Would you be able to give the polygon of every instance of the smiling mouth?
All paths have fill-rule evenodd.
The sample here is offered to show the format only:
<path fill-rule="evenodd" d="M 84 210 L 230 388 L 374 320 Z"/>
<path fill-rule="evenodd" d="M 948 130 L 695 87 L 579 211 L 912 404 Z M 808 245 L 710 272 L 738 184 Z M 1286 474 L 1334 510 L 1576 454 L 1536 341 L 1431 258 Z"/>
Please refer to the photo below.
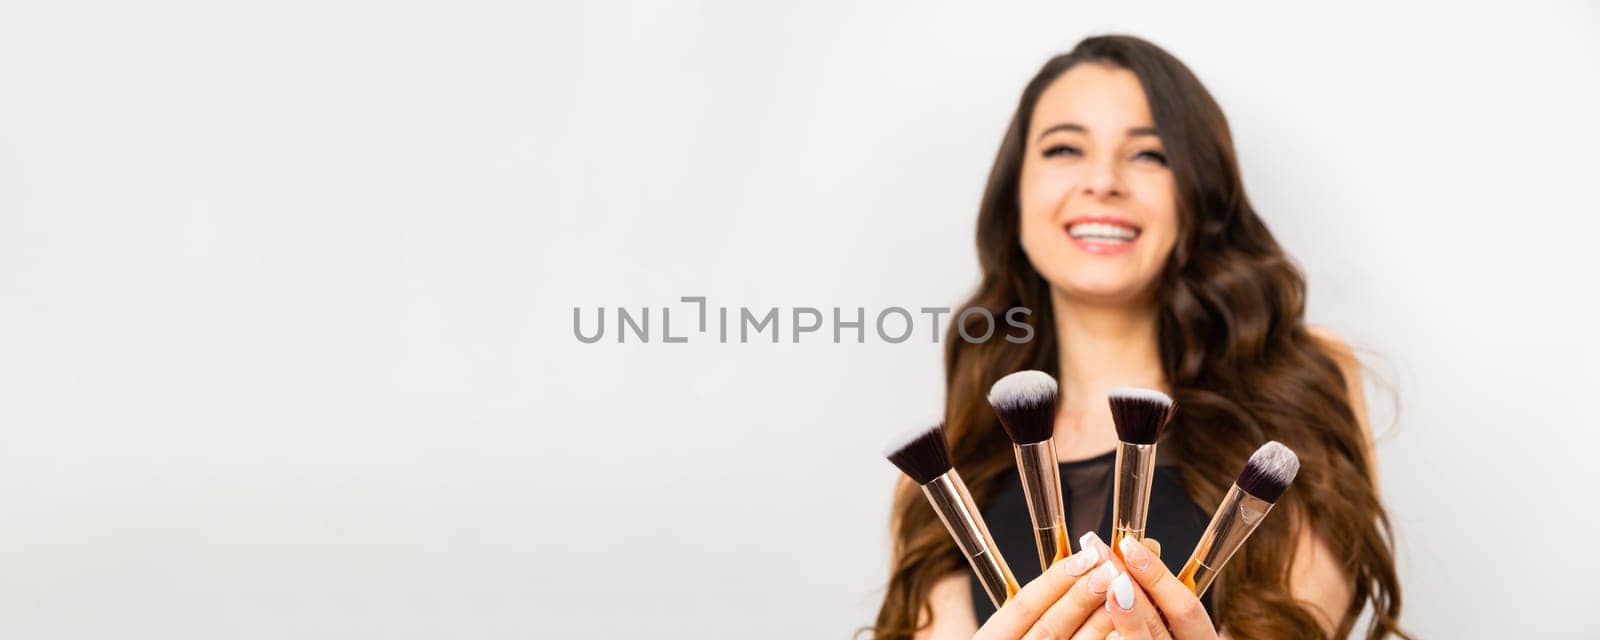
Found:
<path fill-rule="evenodd" d="M 1140 234 L 1139 228 L 1117 223 L 1095 221 L 1097 222 L 1078 222 L 1067 225 L 1066 231 L 1072 239 L 1089 243 L 1116 245 L 1128 244 L 1134 241 Z"/>

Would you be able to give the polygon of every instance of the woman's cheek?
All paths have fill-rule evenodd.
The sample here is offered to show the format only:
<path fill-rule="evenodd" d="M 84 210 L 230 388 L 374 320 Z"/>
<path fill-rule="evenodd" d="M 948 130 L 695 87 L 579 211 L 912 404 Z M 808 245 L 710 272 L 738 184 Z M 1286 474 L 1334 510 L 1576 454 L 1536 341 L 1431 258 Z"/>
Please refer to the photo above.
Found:
<path fill-rule="evenodd" d="M 1047 223 L 1052 219 L 1055 212 L 1060 209 L 1071 191 L 1072 177 L 1065 172 L 1059 171 L 1036 171 L 1024 175 L 1019 186 L 1019 202 L 1024 218 L 1033 217 L 1036 222 Z"/>
<path fill-rule="evenodd" d="M 1041 258 L 1048 249 L 1043 235 L 1044 229 L 1047 225 L 1047 219 L 1041 215 L 1038 210 L 1031 210 L 1024 206 L 1021 219 L 1020 230 L 1022 248 L 1027 255 Z"/>
<path fill-rule="evenodd" d="M 1037 183 L 1025 184 L 1019 195 L 1020 217 L 1020 233 L 1024 250 L 1032 256 L 1047 247 L 1047 235 L 1051 222 L 1054 203 L 1046 191 Z"/>

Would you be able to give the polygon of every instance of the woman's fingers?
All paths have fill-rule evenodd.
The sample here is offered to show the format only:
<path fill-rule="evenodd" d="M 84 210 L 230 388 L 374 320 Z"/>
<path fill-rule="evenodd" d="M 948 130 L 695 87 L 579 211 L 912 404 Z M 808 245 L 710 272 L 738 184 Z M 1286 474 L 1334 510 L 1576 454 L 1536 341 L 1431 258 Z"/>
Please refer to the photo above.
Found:
<path fill-rule="evenodd" d="M 1082 625 L 1085 619 L 1096 610 L 1109 584 L 1110 577 L 1102 574 L 1110 564 L 1112 556 L 1109 548 L 1091 531 L 1080 538 L 1080 551 L 1071 558 L 1082 563 L 1073 568 L 1083 570 L 1077 581 L 1034 622 L 1026 638 L 1067 638 Z"/>
<path fill-rule="evenodd" d="M 1104 608 L 1109 615 L 1114 631 L 1126 640 L 1173 640 L 1158 612 L 1126 572 L 1118 574 L 1112 581 L 1110 589 L 1106 596 Z"/>
<path fill-rule="evenodd" d="M 1094 612 L 1071 637 L 1071 640 L 1108 640 L 1109 634 L 1116 633 L 1109 614 L 1102 606 L 1096 608 Z"/>
<path fill-rule="evenodd" d="M 1198 597 L 1172 575 L 1163 562 L 1145 546 L 1129 538 L 1124 538 L 1119 546 L 1128 573 L 1165 619 L 1165 625 L 1178 640 L 1211 640 L 1217 638 L 1214 627 Z"/>
<path fill-rule="evenodd" d="M 1080 552 L 1053 564 L 1037 578 L 1031 581 L 1004 603 L 977 632 L 973 639 L 1013 640 L 1020 637 L 1036 624 L 1042 615 L 1061 599 L 1075 584 L 1080 582 L 1079 578 L 1110 553 L 1102 546 Z"/>
<path fill-rule="evenodd" d="M 1112 580 L 1118 576 L 1117 559 L 1099 537 L 1091 531 L 1077 541 L 1083 549 L 1079 554 L 1094 554 L 1094 562 L 1099 562 L 1094 568 L 1069 589 L 1065 595 L 1040 617 L 1034 627 L 1034 633 L 1043 638 L 1057 638 L 1078 637 L 1085 629 L 1091 616 L 1103 607 Z M 1098 635 L 1085 635 L 1098 640 L 1105 637 L 1110 628 L 1110 621 L 1105 621 L 1104 628 Z"/>

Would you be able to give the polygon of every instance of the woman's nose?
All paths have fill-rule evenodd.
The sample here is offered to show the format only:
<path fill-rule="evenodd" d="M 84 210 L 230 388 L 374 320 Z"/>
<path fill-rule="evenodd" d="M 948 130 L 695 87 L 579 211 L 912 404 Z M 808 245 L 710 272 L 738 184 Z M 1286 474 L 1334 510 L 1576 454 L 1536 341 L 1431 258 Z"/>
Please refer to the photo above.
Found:
<path fill-rule="evenodd" d="M 1085 177 L 1084 188 L 1085 195 L 1095 196 L 1103 198 L 1123 194 L 1123 186 L 1120 181 L 1120 174 L 1114 160 L 1107 159 L 1094 162 L 1089 168 L 1089 174 Z"/>

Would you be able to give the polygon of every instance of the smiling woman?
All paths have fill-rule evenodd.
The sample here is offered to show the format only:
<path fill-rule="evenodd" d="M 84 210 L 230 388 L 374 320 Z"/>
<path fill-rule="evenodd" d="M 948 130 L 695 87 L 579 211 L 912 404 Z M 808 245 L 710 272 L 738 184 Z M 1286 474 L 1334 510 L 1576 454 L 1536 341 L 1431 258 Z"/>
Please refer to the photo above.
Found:
<path fill-rule="evenodd" d="M 1137 76 L 1127 69 L 1103 64 L 1084 64 L 1065 73 L 1040 95 L 1028 128 L 1040 131 L 1027 142 L 1019 186 L 1022 247 L 1041 274 L 1066 296 L 1105 302 L 1132 302 L 1110 299 L 1119 296 L 1145 297 L 1150 293 L 1132 284 L 1155 282 L 1154 276 L 1172 250 L 1177 234 L 1178 218 L 1173 176 Z"/>
<path fill-rule="evenodd" d="M 1244 194 L 1227 122 L 1211 95 L 1181 62 L 1150 42 L 1124 36 L 1087 38 L 1070 52 L 1049 60 L 1025 89 L 997 156 L 978 214 L 977 239 L 982 281 L 968 308 L 1028 307 L 1039 338 L 1026 344 L 946 342 L 946 424 L 951 456 L 992 527 L 1001 553 L 1020 548 L 1011 564 L 1023 589 L 995 612 L 975 592 L 955 546 L 913 484 L 898 487 L 892 518 L 894 549 L 888 588 L 874 631 L 880 640 L 939 637 L 1014 638 L 1043 631 L 1051 637 L 1104 637 L 1114 629 L 1126 637 L 1345 637 L 1370 606 L 1369 638 L 1397 634 L 1400 600 L 1387 517 L 1379 499 L 1357 364 L 1339 340 L 1304 324 L 1306 283 Z M 1083 535 L 1078 555 L 1033 574 L 1025 555 L 1031 547 L 1009 443 L 985 398 L 997 379 L 1026 368 L 1056 376 L 1060 401 L 1052 436 L 1061 462 L 1069 530 Z M 1174 585 L 1166 570 L 1182 564 L 1205 522 L 1253 451 L 1272 439 L 1297 452 L 1301 465 L 1295 484 L 1216 581 L 1214 604 Z M 1108 547 L 1108 455 L 1118 444 L 1106 392 L 1119 385 L 1161 390 L 1177 401 L 1152 486 L 1149 535 L 1170 545 Z"/>

